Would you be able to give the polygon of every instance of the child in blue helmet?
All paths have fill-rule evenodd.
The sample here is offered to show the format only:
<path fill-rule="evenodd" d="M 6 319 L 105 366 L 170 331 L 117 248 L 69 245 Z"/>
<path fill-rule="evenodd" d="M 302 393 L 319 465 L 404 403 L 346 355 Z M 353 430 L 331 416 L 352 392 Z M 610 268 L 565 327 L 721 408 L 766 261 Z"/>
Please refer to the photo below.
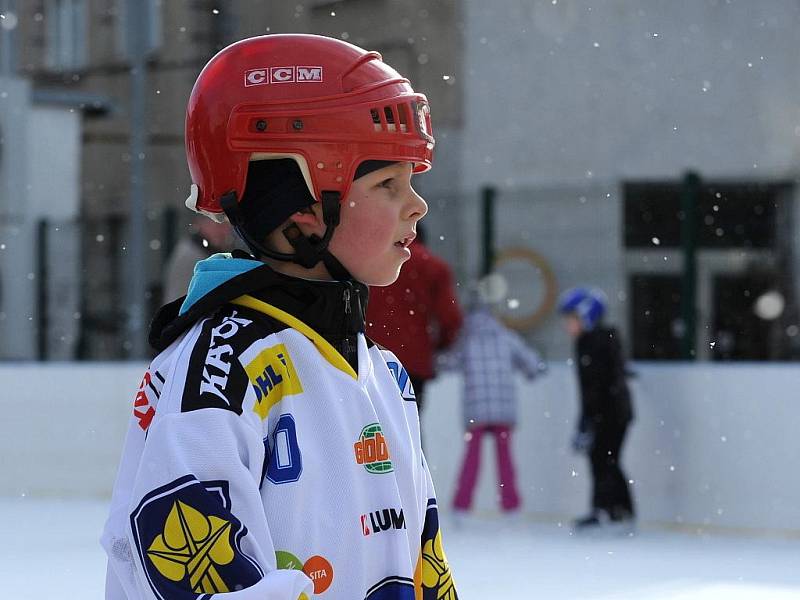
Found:
<path fill-rule="evenodd" d="M 573 441 L 575 451 L 586 452 L 590 460 L 593 484 L 591 513 L 575 522 L 575 529 L 593 528 L 609 522 L 624 524 L 631 524 L 634 517 L 634 507 L 627 480 L 620 466 L 620 452 L 633 414 L 630 393 L 625 379 L 626 373 L 620 337 L 615 328 L 606 326 L 603 322 L 608 300 L 602 290 L 580 287 L 567 290 L 559 300 L 559 312 L 563 316 L 566 330 L 575 340 L 575 358 L 579 380 L 581 403 L 581 416 Z"/>

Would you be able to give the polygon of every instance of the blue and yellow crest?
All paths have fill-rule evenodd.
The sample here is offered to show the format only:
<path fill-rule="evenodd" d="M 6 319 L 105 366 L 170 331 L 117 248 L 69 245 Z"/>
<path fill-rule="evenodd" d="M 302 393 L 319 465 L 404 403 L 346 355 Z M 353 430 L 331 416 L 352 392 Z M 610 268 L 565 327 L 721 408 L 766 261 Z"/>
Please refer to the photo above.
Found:
<path fill-rule="evenodd" d="M 255 561 L 242 552 L 240 542 L 247 534 L 247 528 L 232 514 L 227 482 L 200 482 L 192 476 L 185 476 L 147 495 L 130 517 L 138 554 L 152 589 L 158 598 L 196 599 L 199 595 L 229 592 L 251 586 L 263 577 L 263 573 Z"/>
<path fill-rule="evenodd" d="M 406 577 L 394 576 L 389 576 L 374 585 L 368 591 L 364 600 L 415 600 L 414 581 Z"/>
<path fill-rule="evenodd" d="M 420 558 L 415 578 L 419 595 L 424 600 L 458 600 L 457 594 L 448 562 L 443 549 L 441 532 L 439 527 L 438 508 L 435 498 L 428 501 L 422 536 L 422 545 Z"/>

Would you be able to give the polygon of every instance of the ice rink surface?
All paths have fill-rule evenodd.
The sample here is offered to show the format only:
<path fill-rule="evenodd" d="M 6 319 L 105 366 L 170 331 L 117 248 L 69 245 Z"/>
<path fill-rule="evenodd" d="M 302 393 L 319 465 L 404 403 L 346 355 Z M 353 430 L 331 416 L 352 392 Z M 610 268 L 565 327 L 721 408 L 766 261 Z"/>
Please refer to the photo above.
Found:
<path fill-rule="evenodd" d="M 462 600 L 540 599 L 547 600 L 800 600 L 800 539 L 748 538 L 719 533 L 703 535 L 643 528 L 632 538 L 613 536 L 575 537 L 556 523 L 542 523 L 522 518 L 511 521 L 494 516 L 478 516 L 458 524 L 444 521 L 445 546 Z M 106 513 L 106 501 L 69 501 L 22 498 L 0 500 L 3 548 L 0 569 L 3 599 L 36 600 L 59 597 L 87 600 L 102 599 L 105 557 L 97 541 Z"/>

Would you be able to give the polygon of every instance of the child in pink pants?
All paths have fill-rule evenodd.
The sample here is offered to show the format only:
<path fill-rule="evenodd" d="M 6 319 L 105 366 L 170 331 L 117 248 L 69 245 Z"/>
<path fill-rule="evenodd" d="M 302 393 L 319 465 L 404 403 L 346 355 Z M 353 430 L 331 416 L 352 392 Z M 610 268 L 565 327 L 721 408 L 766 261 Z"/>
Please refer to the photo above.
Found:
<path fill-rule="evenodd" d="M 517 421 L 517 404 L 513 372 L 520 371 L 531 380 L 547 368 L 537 353 L 526 345 L 520 336 L 506 327 L 496 318 L 485 303 L 476 302 L 468 313 L 456 345 L 446 358 L 445 364 L 462 372 L 464 377 L 463 416 L 466 432 L 466 450 L 453 503 L 454 510 L 467 512 L 471 507 L 473 493 L 478 476 L 482 440 L 485 432 L 495 437 L 501 505 L 504 512 L 519 509 L 520 502 L 511 452 L 511 433 Z"/>

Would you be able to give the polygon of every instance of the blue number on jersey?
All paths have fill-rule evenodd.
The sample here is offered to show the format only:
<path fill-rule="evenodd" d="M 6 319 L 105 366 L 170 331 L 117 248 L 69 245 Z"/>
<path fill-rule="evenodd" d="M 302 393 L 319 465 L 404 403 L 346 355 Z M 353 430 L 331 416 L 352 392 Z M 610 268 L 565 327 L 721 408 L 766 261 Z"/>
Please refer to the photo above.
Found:
<path fill-rule="evenodd" d="M 267 479 L 273 483 L 280 484 L 298 481 L 302 472 L 302 458 L 298 442 L 294 418 L 289 414 L 284 414 L 279 417 L 273 436 L 272 445 L 266 475 Z"/>

